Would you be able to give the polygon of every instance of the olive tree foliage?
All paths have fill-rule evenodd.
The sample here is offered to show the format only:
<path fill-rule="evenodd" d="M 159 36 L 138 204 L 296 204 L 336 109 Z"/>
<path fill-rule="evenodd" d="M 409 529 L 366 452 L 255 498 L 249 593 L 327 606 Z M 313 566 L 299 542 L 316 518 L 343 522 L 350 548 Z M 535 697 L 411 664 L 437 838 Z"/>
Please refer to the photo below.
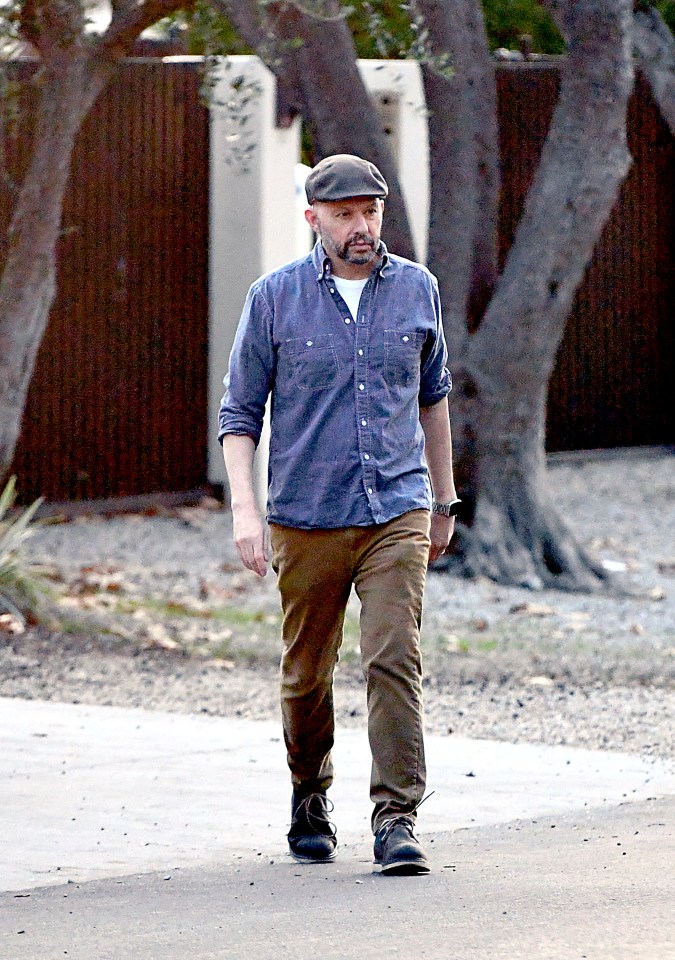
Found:
<path fill-rule="evenodd" d="M 391 40 L 422 63 L 430 130 L 431 213 L 429 227 L 429 266 L 439 278 L 450 358 L 456 385 L 451 406 L 459 489 L 469 508 L 459 527 L 459 541 L 467 570 L 504 582 L 575 589 L 600 589 L 607 575 L 584 553 L 568 523 L 559 515 L 547 484 L 544 439 L 547 384 L 572 300 L 631 162 L 626 143 L 626 107 L 633 80 L 634 50 L 666 118 L 672 110 L 673 37 L 652 5 L 624 0 L 545 0 L 569 54 L 561 66 L 561 95 L 509 257 L 501 271 L 497 261 L 497 208 L 500 185 L 497 142 L 495 78 L 485 15 L 498 4 L 471 0 L 410 0 L 395 11 L 405 24 L 403 44 L 372 2 L 365 10 L 373 38 L 385 51 Z M 55 293 L 55 256 L 63 200 L 75 138 L 84 118 L 141 30 L 180 8 L 180 0 L 113 0 L 110 26 L 97 36 L 88 31 L 83 0 L 19 0 L 3 10 L 13 37 L 29 42 L 40 58 L 38 118 L 31 161 L 18 193 L 0 288 L 0 481 L 10 468 L 34 363 Z M 385 237 L 393 251 L 411 257 L 413 246 L 395 165 L 375 107 L 359 76 L 354 36 L 339 0 L 211 0 L 210 6 L 226 14 L 240 38 L 266 62 L 279 79 L 278 122 L 284 125 L 300 114 L 311 129 L 317 156 L 338 152 L 362 153 L 378 164 L 390 184 Z"/>

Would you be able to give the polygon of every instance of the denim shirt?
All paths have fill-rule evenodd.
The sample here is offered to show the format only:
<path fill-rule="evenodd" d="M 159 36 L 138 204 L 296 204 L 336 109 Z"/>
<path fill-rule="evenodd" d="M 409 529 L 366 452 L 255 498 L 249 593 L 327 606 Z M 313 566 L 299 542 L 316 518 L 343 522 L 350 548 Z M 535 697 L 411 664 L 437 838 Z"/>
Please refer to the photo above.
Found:
<path fill-rule="evenodd" d="M 235 338 L 219 416 L 219 440 L 226 434 L 249 434 L 258 445 L 267 397 L 272 393 L 268 488 L 268 521 L 304 529 L 382 524 L 408 511 L 430 506 L 430 487 L 424 453 L 424 436 L 419 419 L 419 406 L 432 406 L 444 398 L 451 388 L 436 279 L 424 267 L 388 253 L 381 243 L 381 257 L 362 291 L 357 318 L 353 318 L 332 280 L 331 262 L 319 242 L 310 254 L 258 279 L 250 288 Z"/>

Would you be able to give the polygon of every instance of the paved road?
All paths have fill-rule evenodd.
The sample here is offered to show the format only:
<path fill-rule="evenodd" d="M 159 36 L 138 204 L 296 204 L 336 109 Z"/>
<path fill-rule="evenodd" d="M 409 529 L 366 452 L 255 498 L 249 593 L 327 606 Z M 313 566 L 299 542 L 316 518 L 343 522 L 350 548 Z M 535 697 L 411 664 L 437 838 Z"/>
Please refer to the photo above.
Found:
<path fill-rule="evenodd" d="M 342 731 L 335 750 L 339 778 L 333 791 L 341 844 L 339 861 L 329 867 L 298 867 L 285 853 L 289 792 L 278 728 L 273 725 L 105 708 L 0 700 L 2 815 L 0 869 L 0 960 L 79 960 L 251 958 L 366 960 L 384 955 L 462 960 L 568 960 L 675 960 L 675 774 L 671 766 L 647 759 L 572 749 L 430 738 L 428 748 L 433 795 L 420 812 L 420 832 L 431 855 L 435 872 L 424 878 L 384 878 L 372 873 L 367 794 L 368 750 L 363 731 Z"/>

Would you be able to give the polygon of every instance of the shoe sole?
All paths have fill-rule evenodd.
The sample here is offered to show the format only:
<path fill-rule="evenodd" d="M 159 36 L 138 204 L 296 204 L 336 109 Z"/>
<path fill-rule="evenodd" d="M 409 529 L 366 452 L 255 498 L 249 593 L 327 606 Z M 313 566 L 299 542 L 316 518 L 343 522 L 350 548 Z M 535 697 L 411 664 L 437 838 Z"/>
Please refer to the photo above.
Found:
<path fill-rule="evenodd" d="M 385 865 L 375 862 L 373 871 L 390 876 L 422 875 L 430 873 L 431 869 L 429 863 L 423 860 L 412 861 L 410 860 L 393 861 Z"/>
<path fill-rule="evenodd" d="M 319 864 L 332 863 L 337 858 L 337 850 L 325 857 L 306 857 L 297 854 L 289 849 L 289 854 L 296 862 L 306 864 Z"/>

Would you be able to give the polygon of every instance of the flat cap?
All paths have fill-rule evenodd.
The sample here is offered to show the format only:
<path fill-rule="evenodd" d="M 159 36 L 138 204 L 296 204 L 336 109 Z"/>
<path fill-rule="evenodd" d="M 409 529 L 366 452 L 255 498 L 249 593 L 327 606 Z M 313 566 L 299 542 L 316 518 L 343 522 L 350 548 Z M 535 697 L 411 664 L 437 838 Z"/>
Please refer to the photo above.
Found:
<path fill-rule="evenodd" d="M 312 169 L 306 180 L 305 187 L 308 203 L 334 201 L 363 196 L 383 198 L 388 197 L 388 187 L 383 176 L 374 164 L 357 156 L 348 154 L 337 154 L 325 158 Z"/>

